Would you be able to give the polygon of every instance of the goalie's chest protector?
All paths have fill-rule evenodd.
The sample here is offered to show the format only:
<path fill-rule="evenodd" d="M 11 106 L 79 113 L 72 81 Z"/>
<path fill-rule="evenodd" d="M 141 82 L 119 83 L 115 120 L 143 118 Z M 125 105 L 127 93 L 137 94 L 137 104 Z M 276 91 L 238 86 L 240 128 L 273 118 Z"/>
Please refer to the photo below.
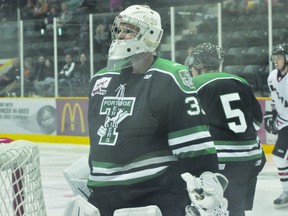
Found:
<path fill-rule="evenodd" d="M 167 121 L 166 116 L 170 109 L 169 102 L 173 99 L 169 92 L 171 92 L 171 88 L 175 88 L 175 91 L 179 91 L 172 76 L 167 72 L 160 72 L 156 69 L 151 69 L 143 74 L 133 74 L 127 70 L 120 73 L 114 72 L 105 72 L 94 77 L 91 82 L 91 91 L 89 101 L 89 124 L 90 142 L 92 148 L 97 148 L 89 158 L 95 161 L 103 161 L 118 164 L 127 164 L 134 160 L 150 153 L 162 151 L 171 151 L 168 146 L 167 135 Z M 182 110 L 177 110 L 177 112 L 182 112 Z"/>

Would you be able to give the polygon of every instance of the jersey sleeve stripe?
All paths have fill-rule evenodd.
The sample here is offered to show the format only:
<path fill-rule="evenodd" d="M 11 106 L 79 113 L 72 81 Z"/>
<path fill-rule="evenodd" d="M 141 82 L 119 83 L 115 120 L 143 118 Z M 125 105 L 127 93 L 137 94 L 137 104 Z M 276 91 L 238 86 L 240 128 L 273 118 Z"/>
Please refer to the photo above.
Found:
<path fill-rule="evenodd" d="M 141 167 L 143 167 L 154 164 L 159 164 L 172 161 L 176 161 L 177 160 L 176 157 L 172 156 L 166 156 L 164 157 L 157 157 L 139 161 L 137 162 L 131 163 L 125 166 L 120 167 L 116 167 L 111 164 L 112 167 L 111 168 L 99 167 L 93 167 L 92 171 L 93 173 L 110 174 L 117 172 L 122 172 Z M 101 164 L 96 162 L 95 164 L 98 164 L 98 166 Z"/>
<path fill-rule="evenodd" d="M 232 152 L 226 153 L 219 152 L 217 153 L 219 161 L 243 161 L 254 160 L 260 158 L 262 158 L 262 151 L 263 150 L 259 149 L 257 150 L 256 150 L 248 152 L 236 152 L 230 153 Z"/>
<path fill-rule="evenodd" d="M 200 144 L 187 146 L 186 146 L 172 150 L 175 155 L 180 155 L 183 153 L 189 152 L 188 153 L 190 157 L 197 156 L 203 153 L 203 151 L 207 151 L 209 149 L 214 149 L 214 145 L 213 141 L 208 141 Z M 216 150 L 212 151 L 210 152 L 212 153 L 216 152 L 214 151 Z"/>
<path fill-rule="evenodd" d="M 180 144 L 197 140 L 205 138 L 209 138 L 211 137 L 209 132 L 207 131 L 200 131 L 202 132 L 198 132 L 185 135 L 180 136 L 180 134 L 179 133 L 177 137 L 171 138 L 174 136 L 169 136 L 169 144 L 170 146 L 174 146 Z"/>
<path fill-rule="evenodd" d="M 90 175 L 88 185 L 93 186 L 105 186 L 118 185 L 122 183 L 123 185 L 127 184 L 136 183 L 142 181 L 146 178 L 148 179 L 161 174 L 164 170 L 166 170 L 168 166 L 159 166 L 161 167 L 156 167 L 149 169 L 142 170 L 135 172 L 128 173 L 124 174 L 122 173 L 118 175 L 100 176 L 96 176 Z"/>

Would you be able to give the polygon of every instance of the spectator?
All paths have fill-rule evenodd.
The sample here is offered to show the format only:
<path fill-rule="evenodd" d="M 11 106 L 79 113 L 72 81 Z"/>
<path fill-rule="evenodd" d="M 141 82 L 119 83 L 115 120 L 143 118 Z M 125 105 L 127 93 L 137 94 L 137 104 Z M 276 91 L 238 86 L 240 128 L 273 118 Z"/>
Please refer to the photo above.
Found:
<path fill-rule="evenodd" d="M 38 20 L 35 23 L 35 30 L 37 31 L 41 31 L 43 35 L 44 33 L 44 29 L 46 29 L 45 19 L 47 16 L 48 11 L 49 13 L 49 5 L 43 0 L 37 0 L 37 1 L 32 11 L 33 13 L 34 19 Z"/>
<path fill-rule="evenodd" d="M 32 11 L 33 13 L 34 18 L 37 19 L 42 19 L 46 17 L 47 15 L 48 10 L 49 8 L 47 3 L 43 0 L 37 0 L 36 4 L 33 9 Z"/>
<path fill-rule="evenodd" d="M 51 5 L 49 9 L 49 12 L 47 13 L 47 17 L 45 18 L 46 30 L 53 30 L 53 22 L 54 18 L 57 18 L 59 14 L 58 9 L 55 5 Z"/>
<path fill-rule="evenodd" d="M 69 6 L 68 2 L 62 2 L 61 5 L 61 10 L 58 17 L 58 22 L 57 24 L 60 29 L 64 31 L 67 29 L 67 25 L 72 21 L 73 17 L 73 15 L 69 8 Z"/>
<path fill-rule="evenodd" d="M 45 77 L 44 69 L 45 65 L 45 56 L 41 55 L 38 58 L 38 60 L 35 66 L 36 70 L 37 71 L 33 74 L 34 78 L 32 79 L 37 80 L 43 80 Z"/>
<path fill-rule="evenodd" d="M 59 95 L 62 96 L 71 96 L 72 87 L 71 80 L 71 79 L 74 75 L 75 71 L 75 67 L 76 65 L 71 54 L 66 54 L 65 56 L 65 60 L 66 64 L 65 64 L 60 72 L 58 77 L 59 81 Z"/>
<path fill-rule="evenodd" d="M 30 96 L 34 95 L 35 91 L 33 84 L 33 83 L 35 80 L 35 76 L 34 76 L 36 72 L 35 67 L 35 66 L 31 57 L 26 57 L 24 61 L 24 95 L 29 96 Z M 20 86 L 19 87 L 20 89 Z"/>
<path fill-rule="evenodd" d="M 79 63 L 76 68 L 75 71 L 74 75 L 71 80 L 72 85 L 74 93 L 73 96 L 87 96 L 88 94 L 88 89 L 90 77 L 90 64 L 87 58 L 85 53 L 81 53 L 79 57 Z"/>
<path fill-rule="evenodd" d="M 80 30 L 79 35 L 77 40 L 80 48 L 80 51 L 85 51 L 89 49 L 89 27 L 88 20 L 87 22 L 86 20 L 82 22 L 80 26 Z"/>
<path fill-rule="evenodd" d="M 34 15 L 33 12 L 35 5 L 35 4 L 34 0 L 27 0 L 27 2 L 25 6 L 21 9 L 21 19 L 24 20 L 29 20 L 34 19 Z"/>
<path fill-rule="evenodd" d="M 45 60 L 44 68 L 43 69 L 43 73 L 44 75 L 39 79 L 35 80 L 34 84 L 36 92 L 36 94 L 42 96 L 46 97 L 50 97 L 54 96 L 55 79 L 54 78 L 54 65 L 51 59 L 47 57 Z"/>
<path fill-rule="evenodd" d="M 110 33 L 108 30 L 107 26 L 103 24 L 98 24 L 95 30 L 94 41 L 94 47 L 95 53 L 101 53 L 105 54 L 108 52 L 111 40 Z"/>
<path fill-rule="evenodd" d="M 60 72 L 59 75 L 59 79 L 68 79 L 73 77 L 75 68 L 75 63 L 71 54 L 66 54 L 65 57 L 65 61 L 66 63 L 63 68 Z"/>

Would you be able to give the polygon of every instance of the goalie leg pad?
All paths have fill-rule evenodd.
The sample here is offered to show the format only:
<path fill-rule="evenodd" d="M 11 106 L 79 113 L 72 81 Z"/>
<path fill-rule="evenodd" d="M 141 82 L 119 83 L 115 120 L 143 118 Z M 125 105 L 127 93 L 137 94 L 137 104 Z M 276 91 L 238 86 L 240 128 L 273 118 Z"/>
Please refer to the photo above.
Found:
<path fill-rule="evenodd" d="M 72 164 L 63 171 L 63 174 L 66 180 L 70 186 L 72 190 L 75 195 L 79 195 L 86 199 L 90 196 L 91 192 L 87 186 L 87 182 L 90 171 L 88 164 L 88 159 L 87 157 L 83 157 L 78 160 Z"/>
<path fill-rule="evenodd" d="M 78 195 L 69 200 L 65 208 L 64 215 L 65 216 L 101 216 L 100 213 L 99 209 L 94 206 L 88 202 L 82 197 Z"/>
<path fill-rule="evenodd" d="M 162 216 L 161 210 L 160 210 L 158 206 L 152 205 L 148 206 L 142 207 L 131 208 L 127 208 L 119 209 L 115 210 L 113 216 L 148 216 Z"/>

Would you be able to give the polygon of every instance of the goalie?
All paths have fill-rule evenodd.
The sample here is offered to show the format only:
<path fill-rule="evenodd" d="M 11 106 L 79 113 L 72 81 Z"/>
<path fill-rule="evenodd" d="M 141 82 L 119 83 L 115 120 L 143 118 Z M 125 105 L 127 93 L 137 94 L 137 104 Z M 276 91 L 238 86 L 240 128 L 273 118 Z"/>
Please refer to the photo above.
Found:
<path fill-rule="evenodd" d="M 181 178 L 182 173 L 189 172 L 194 176 L 198 177 L 205 171 L 214 172 L 218 170 L 218 162 L 216 150 L 207 126 L 207 119 L 201 107 L 189 74 L 185 66 L 156 56 L 155 52 L 161 41 L 163 33 L 160 16 L 157 12 L 145 5 L 133 5 L 124 10 L 116 17 L 112 27 L 112 41 L 108 55 L 107 67 L 96 73 L 90 82 L 89 93 L 88 123 L 89 127 L 90 149 L 89 160 L 90 172 L 88 182 L 88 186 L 91 192 L 88 198 L 89 203 L 97 207 L 102 215 L 107 216 L 113 215 L 114 211 L 125 208 L 138 208 L 146 206 L 157 206 L 164 216 L 185 216 L 185 206 L 191 203 L 188 196 L 185 183 Z"/>

